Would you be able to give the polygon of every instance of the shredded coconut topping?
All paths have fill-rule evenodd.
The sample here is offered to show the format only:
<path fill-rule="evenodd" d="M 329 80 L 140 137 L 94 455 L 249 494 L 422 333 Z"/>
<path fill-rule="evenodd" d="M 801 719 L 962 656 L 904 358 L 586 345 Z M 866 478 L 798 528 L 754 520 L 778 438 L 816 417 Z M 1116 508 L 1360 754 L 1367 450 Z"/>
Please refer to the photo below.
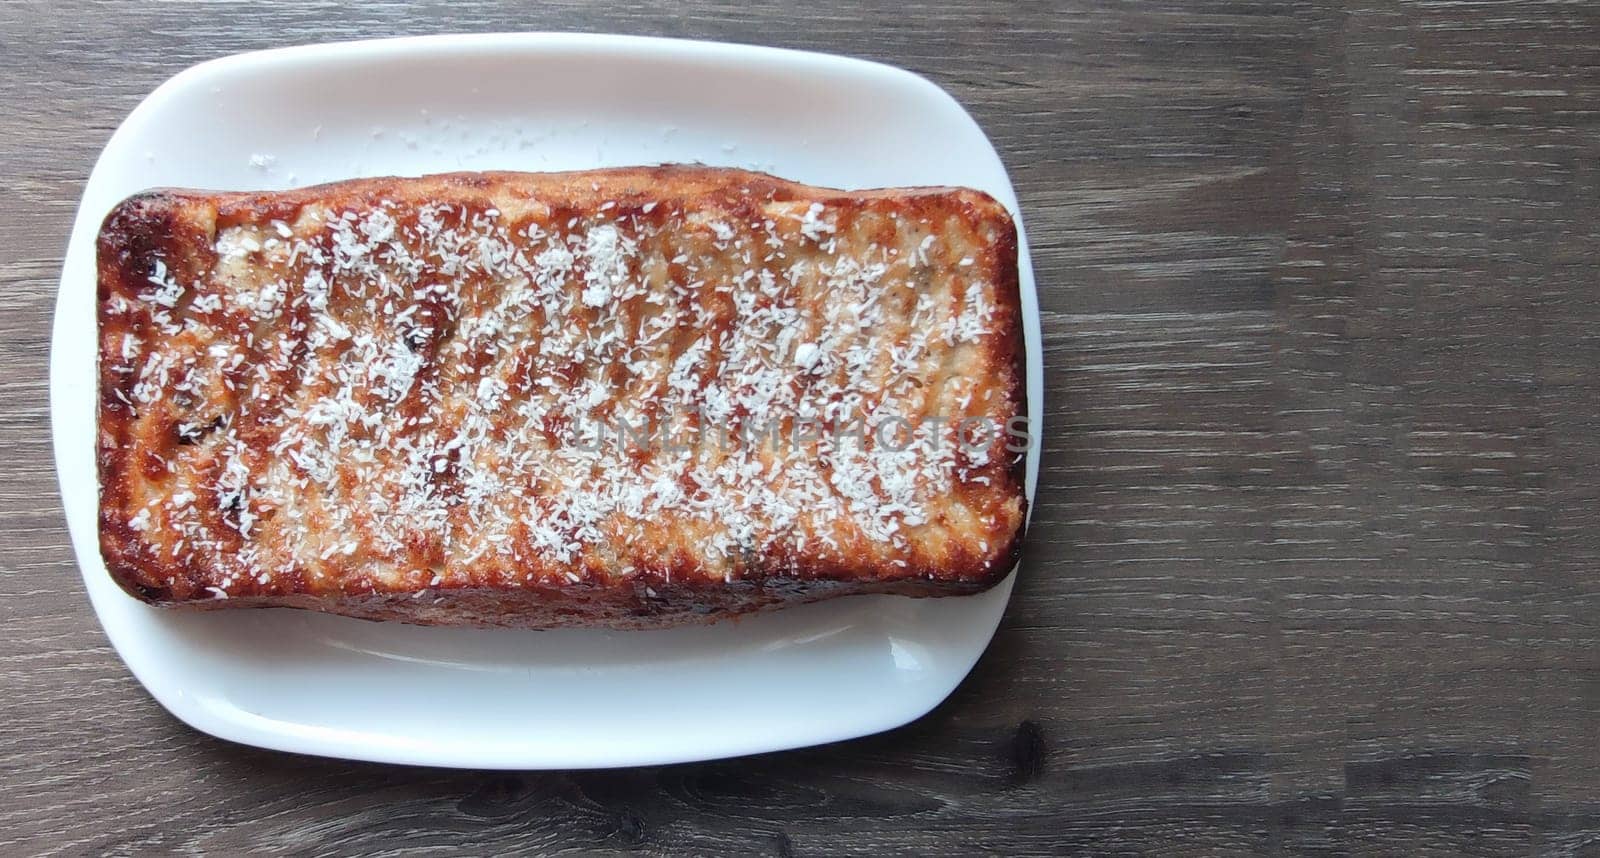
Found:
<path fill-rule="evenodd" d="M 452 569 L 490 559 L 526 577 L 579 580 L 604 569 L 612 546 L 628 543 L 671 569 L 687 550 L 705 573 L 729 578 L 754 565 L 778 566 L 803 551 L 847 560 L 872 551 L 902 566 L 938 546 L 930 528 L 943 519 L 983 514 L 961 506 L 959 487 L 998 476 L 978 470 L 1005 459 L 1002 436 L 974 450 L 956 443 L 955 426 L 964 418 L 1008 414 L 1003 391 L 959 379 L 998 320 L 985 267 L 936 238 L 929 223 L 822 205 L 771 203 L 755 220 L 727 212 L 687 230 L 687 216 L 666 204 L 608 205 L 586 216 L 553 221 L 540 207 L 508 200 L 495 207 L 382 201 L 354 211 L 307 207 L 298 218 L 226 227 L 216 237 L 216 266 L 186 283 L 156 259 L 139 300 L 120 307 L 205 348 L 152 348 L 129 337 L 118 347 L 130 405 L 148 415 L 172 415 L 181 444 L 170 471 L 184 488 L 140 511 L 129 526 L 176 528 L 181 549 L 232 573 L 214 595 L 226 599 L 229 586 L 353 562 L 423 590 L 449 584 Z M 662 542 L 651 523 L 670 520 L 695 537 L 690 545 Z M 875 237 L 866 251 L 834 252 L 852 230 Z"/>

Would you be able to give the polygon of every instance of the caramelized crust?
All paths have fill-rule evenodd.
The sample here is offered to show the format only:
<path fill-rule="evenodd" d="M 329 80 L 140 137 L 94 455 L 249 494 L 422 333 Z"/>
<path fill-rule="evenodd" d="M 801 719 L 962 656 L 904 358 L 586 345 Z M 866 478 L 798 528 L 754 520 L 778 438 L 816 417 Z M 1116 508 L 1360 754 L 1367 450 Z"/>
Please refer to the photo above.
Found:
<path fill-rule="evenodd" d="M 1015 228 L 1004 208 L 983 193 L 946 187 L 842 192 L 736 170 L 663 166 L 557 174 L 479 173 L 350 181 L 282 193 L 147 192 L 124 201 L 106 218 L 98 243 L 100 544 L 108 569 L 124 590 L 150 603 L 193 607 L 286 606 L 427 624 L 647 627 L 857 593 L 939 596 L 981 592 L 1013 567 L 1025 516 L 1021 446 L 1024 389 Z"/>

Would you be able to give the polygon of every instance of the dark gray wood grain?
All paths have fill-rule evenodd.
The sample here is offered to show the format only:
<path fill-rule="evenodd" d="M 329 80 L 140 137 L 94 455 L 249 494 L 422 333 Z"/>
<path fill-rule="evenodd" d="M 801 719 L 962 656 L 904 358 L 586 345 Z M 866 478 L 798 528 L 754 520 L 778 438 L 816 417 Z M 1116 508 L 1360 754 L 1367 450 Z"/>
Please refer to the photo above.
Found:
<path fill-rule="evenodd" d="M 651 854 L 1600 854 L 1600 274 L 1600 7 L 1585 2 L 1255 2 L 755 3 L 698 0 L 665 10 L 643 3 L 140 3 L 0 3 L 0 440 L 8 469 L 0 494 L 0 852 L 16 854 L 567 852 L 635 850 Z M 150 700 L 111 652 L 88 607 L 65 536 L 47 444 L 46 346 L 60 258 L 83 180 L 113 127 L 159 81 L 193 62 L 251 48 L 405 33 L 524 29 L 615 31 L 768 43 L 871 57 L 918 70 L 952 91 L 989 132 L 1011 169 L 1031 239 L 1044 316 L 1049 430 L 1027 569 L 995 643 L 960 691 L 928 717 L 888 735 L 753 759 L 627 771 L 507 774 L 418 770 L 297 757 L 233 746 L 187 730 Z"/>

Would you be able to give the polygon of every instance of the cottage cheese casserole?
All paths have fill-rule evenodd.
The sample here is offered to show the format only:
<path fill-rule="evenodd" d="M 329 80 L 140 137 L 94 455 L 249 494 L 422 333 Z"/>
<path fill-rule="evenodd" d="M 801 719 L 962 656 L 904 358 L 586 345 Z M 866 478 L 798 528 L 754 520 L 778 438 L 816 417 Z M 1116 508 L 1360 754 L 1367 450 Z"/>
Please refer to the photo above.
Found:
<path fill-rule="evenodd" d="M 943 187 L 842 192 L 724 168 L 658 167 L 547 174 L 483 173 L 357 180 L 285 192 L 148 191 L 120 203 L 105 220 L 98 242 L 100 545 L 109 572 L 128 593 L 153 604 L 202 608 L 285 606 L 426 624 L 652 627 L 857 593 L 945 596 L 979 593 L 1013 567 L 1024 525 L 1024 383 L 1015 226 L 1003 207 L 981 192 Z"/>

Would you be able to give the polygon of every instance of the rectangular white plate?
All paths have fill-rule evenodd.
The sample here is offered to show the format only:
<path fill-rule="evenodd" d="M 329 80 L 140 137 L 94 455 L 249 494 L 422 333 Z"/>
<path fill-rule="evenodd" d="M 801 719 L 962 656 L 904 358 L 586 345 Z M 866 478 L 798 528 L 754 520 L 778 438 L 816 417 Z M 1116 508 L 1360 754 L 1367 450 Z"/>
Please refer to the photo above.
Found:
<path fill-rule="evenodd" d="M 102 154 L 84 193 L 62 276 L 54 329 L 51 388 L 54 443 L 67 518 L 87 589 L 108 637 L 137 678 L 172 714 L 208 734 L 261 747 L 376 761 L 482 768 L 602 767 L 687 761 L 778 750 L 865 735 L 913 721 L 945 698 L 974 665 L 998 625 L 1013 579 L 978 597 L 929 600 L 879 596 L 849 598 L 703 627 L 644 632 L 439 629 L 375 623 L 289 610 L 184 613 L 155 610 L 127 596 L 109 579 L 97 550 L 95 465 L 95 240 L 101 219 L 122 197 L 156 185 L 228 189 L 281 188 L 362 176 L 413 175 L 463 169 L 556 170 L 683 161 L 754 168 L 806 183 L 843 188 L 959 184 L 987 191 L 1016 213 L 1016 199 L 997 154 L 975 123 L 947 93 L 910 72 L 852 59 L 747 46 L 607 36 L 526 34 L 405 39 L 311 46 L 233 56 L 190 68 L 156 90 L 122 124 Z M 1041 381 L 1037 302 L 1024 238 L 1020 260 L 1033 436 L 1039 438 Z M 1033 495 L 1038 463 L 1037 439 L 1028 457 L 1028 495 Z"/>

